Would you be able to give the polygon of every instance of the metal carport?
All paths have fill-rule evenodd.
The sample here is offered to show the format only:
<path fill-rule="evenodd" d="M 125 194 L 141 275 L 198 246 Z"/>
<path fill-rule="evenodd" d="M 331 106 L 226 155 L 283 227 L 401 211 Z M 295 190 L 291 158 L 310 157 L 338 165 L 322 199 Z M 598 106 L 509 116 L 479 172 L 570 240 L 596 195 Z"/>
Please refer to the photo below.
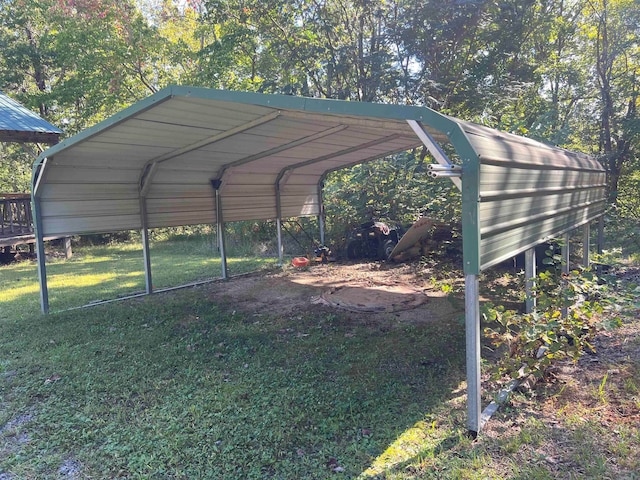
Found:
<path fill-rule="evenodd" d="M 598 162 L 587 156 L 449 117 L 424 107 L 376 104 L 174 86 L 167 88 L 42 153 L 34 165 L 32 196 L 37 231 L 42 310 L 49 311 L 43 236 L 84 234 L 136 229 L 142 231 L 147 294 L 152 292 L 148 239 L 148 228 L 210 223 L 218 225 L 224 279 L 227 274 L 224 259 L 224 222 L 240 220 L 281 219 L 286 217 L 322 215 L 322 182 L 328 172 L 425 145 L 450 177 L 462 192 L 463 241 L 466 294 L 466 332 L 469 429 L 476 433 L 482 427 L 480 393 L 480 328 L 478 277 L 481 271 L 545 240 L 565 233 L 602 215 L 605 208 L 605 172 Z M 439 144 L 451 143 L 458 156 L 458 168 L 449 168 L 450 161 Z"/>

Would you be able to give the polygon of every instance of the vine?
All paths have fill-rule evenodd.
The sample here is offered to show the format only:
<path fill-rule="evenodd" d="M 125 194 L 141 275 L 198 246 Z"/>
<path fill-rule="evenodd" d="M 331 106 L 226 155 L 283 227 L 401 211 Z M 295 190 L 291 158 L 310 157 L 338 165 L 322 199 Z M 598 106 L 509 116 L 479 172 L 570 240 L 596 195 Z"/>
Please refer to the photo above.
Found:
<path fill-rule="evenodd" d="M 491 348 L 501 351 L 501 355 L 491 368 L 491 379 L 499 381 L 523 378 L 529 375 L 539 378 L 544 377 L 552 363 L 561 360 L 576 362 L 586 352 L 595 352 L 593 338 L 599 330 L 609 330 L 621 325 L 621 319 L 615 314 L 619 308 L 609 286 L 588 269 L 572 271 L 568 274 L 560 274 L 555 271 L 542 272 L 537 276 L 534 291 L 537 303 L 535 311 L 523 314 L 488 303 L 483 306 L 482 316 L 487 325 L 484 329 L 485 337 L 491 342 Z"/>

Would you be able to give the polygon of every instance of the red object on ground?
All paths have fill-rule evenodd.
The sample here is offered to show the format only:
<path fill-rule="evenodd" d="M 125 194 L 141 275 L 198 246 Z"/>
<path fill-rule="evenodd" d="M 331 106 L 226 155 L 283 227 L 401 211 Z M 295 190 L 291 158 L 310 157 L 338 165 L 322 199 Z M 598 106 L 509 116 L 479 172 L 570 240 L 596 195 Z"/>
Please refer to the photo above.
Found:
<path fill-rule="evenodd" d="M 294 257 L 292 260 L 292 265 L 298 267 L 303 267 L 308 265 L 309 263 L 309 259 L 305 257 Z"/>

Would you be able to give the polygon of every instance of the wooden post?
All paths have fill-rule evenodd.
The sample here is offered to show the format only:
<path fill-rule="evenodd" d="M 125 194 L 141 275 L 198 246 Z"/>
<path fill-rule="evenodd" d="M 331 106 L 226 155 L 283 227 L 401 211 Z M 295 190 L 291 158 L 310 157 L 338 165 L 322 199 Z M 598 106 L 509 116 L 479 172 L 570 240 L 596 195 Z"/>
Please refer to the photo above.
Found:
<path fill-rule="evenodd" d="M 73 254 L 71 241 L 71 237 L 64 237 L 63 241 L 65 253 L 65 258 L 68 259 L 72 258 Z"/>

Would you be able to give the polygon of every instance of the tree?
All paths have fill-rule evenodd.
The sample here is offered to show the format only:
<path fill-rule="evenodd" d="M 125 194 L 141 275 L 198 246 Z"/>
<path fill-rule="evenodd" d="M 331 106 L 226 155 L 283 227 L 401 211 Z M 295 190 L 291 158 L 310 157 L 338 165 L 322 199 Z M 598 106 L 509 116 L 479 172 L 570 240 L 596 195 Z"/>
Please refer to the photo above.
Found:
<path fill-rule="evenodd" d="M 587 0 L 584 11 L 585 21 L 583 27 L 589 54 L 592 59 L 592 70 L 599 98 L 599 121 L 598 150 L 608 171 L 610 195 L 610 199 L 613 203 L 617 202 L 620 178 L 639 146 L 640 130 L 638 115 L 638 104 L 640 80 L 640 31 L 638 26 L 640 21 L 640 10 L 635 0 Z"/>
<path fill-rule="evenodd" d="M 99 121 L 155 91 L 167 80 L 167 62 L 160 63 L 163 40 L 130 1 L 100 0 L 67 1 L 61 0 L 3 0 L 0 14 L 0 88 L 69 134 L 73 134 Z M 28 180 L 32 158 L 8 147 L 4 152 L 3 177 L 20 176 L 8 183 L 19 189 Z M 25 168 L 17 168 L 18 164 L 24 164 Z"/>

